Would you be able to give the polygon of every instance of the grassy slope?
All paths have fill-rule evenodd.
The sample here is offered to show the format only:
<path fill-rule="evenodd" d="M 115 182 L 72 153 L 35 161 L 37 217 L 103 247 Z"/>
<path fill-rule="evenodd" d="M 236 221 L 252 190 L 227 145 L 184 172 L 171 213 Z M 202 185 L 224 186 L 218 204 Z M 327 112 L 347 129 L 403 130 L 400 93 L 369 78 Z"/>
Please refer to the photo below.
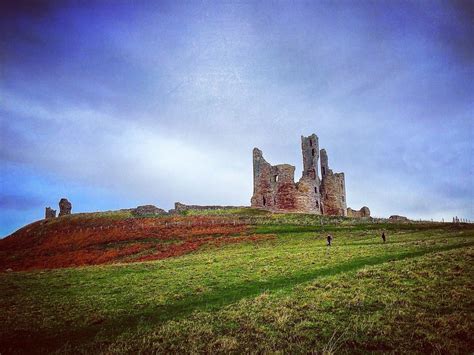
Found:
<path fill-rule="evenodd" d="M 407 224 L 331 224 L 331 220 L 320 221 L 305 215 L 285 215 L 269 216 L 256 214 L 258 226 L 253 227 L 256 233 L 277 235 L 275 239 L 260 242 L 208 247 L 182 257 L 143 263 L 0 274 L 0 308 L 4 311 L 0 321 L 0 350 L 2 354 L 16 351 L 123 352 L 203 352 L 282 351 L 290 353 L 339 350 L 343 352 L 389 350 L 417 352 L 435 351 L 472 352 L 474 347 L 471 337 L 474 327 L 471 309 L 474 305 L 473 286 L 474 228 L 470 226 Z M 334 237 L 334 245 L 329 251 L 325 246 L 324 237 L 329 229 Z M 382 245 L 378 237 L 382 228 L 388 231 L 388 244 Z"/>

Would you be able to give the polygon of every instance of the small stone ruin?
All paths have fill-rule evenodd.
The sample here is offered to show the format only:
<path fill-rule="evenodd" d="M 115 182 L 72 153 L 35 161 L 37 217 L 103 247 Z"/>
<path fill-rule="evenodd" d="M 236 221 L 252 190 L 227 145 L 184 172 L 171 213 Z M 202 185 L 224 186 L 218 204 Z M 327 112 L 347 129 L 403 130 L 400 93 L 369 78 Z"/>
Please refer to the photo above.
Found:
<path fill-rule="evenodd" d="M 66 215 L 71 215 L 72 205 L 66 198 L 62 198 L 59 202 L 59 209 L 60 207 L 59 217 Z"/>
<path fill-rule="evenodd" d="M 347 216 L 350 217 L 361 218 L 365 218 L 370 217 L 370 210 L 368 207 L 364 206 L 359 210 L 355 210 L 349 207 L 348 209 L 347 207 Z"/>
<path fill-rule="evenodd" d="M 50 207 L 46 207 L 45 210 L 45 219 L 49 219 L 56 218 L 56 210 L 54 210 L 51 208 Z"/>

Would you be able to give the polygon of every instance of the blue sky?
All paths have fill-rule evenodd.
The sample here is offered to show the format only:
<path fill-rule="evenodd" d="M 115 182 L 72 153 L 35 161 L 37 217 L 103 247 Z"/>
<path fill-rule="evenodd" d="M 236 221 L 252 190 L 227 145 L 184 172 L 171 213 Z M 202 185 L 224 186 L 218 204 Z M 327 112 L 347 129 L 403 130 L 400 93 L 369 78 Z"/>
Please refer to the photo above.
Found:
<path fill-rule="evenodd" d="M 296 180 L 301 174 L 300 136 L 316 133 L 328 153 L 332 170 L 345 172 L 348 207 L 369 206 L 374 216 L 405 215 L 412 218 L 449 219 L 453 216 L 474 219 L 473 137 L 474 89 L 474 9 L 471 1 L 142 1 L 11 1 L 0 4 L 0 236 L 7 235 L 25 224 L 44 217 L 44 206 L 56 207 L 60 197 L 70 198 L 74 212 L 127 208 L 149 203 L 168 209 L 175 203 L 248 205 L 252 192 L 252 148 L 258 146 L 271 164 L 286 163 L 296 165 Z"/>

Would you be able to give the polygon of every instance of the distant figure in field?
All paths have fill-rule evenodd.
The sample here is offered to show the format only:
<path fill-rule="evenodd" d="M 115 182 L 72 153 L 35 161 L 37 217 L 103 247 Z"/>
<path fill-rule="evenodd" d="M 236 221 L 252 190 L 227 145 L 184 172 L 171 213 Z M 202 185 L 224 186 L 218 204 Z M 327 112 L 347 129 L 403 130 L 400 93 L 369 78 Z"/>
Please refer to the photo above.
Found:
<path fill-rule="evenodd" d="M 333 239 L 331 235 L 328 235 L 327 238 L 327 246 L 331 246 L 332 239 Z"/>
<path fill-rule="evenodd" d="M 384 232 L 383 231 L 381 238 L 382 236 L 383 243 L 387 242 L 386 241 L 386 237 Z"/>

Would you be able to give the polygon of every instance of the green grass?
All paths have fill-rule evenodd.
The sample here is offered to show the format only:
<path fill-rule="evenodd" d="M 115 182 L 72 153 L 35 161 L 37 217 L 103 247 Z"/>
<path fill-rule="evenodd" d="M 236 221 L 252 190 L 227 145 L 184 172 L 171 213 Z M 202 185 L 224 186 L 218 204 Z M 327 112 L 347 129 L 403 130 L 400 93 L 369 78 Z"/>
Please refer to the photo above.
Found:
<path fill-rule="evenodd" d="M 320 352 L 364 353 L 376 351 L 469 353 L 474 351 L 472 338 L 473 324 L 474 227 L 465 225 L 415 223 L 409 224 L 354 222 L 303 215 L 265 215 L 257 213 L 251 217 L 259 218 L 254 232 L 276 234 L 276 239 L 255 243 L 247 243 L 206 248 L 182 257 L 151 262 L 30 272 L 0 273 L 0 353 L 30 352 L 107 353 L 270 352 L 297 353 Z M 327 232 L 334 236 L 334 245 L 329 249 L 324 245 Z M 388 242 L 382 245 L 380 238 L 381 230 L 386 230 Z M 246 211 L 233 211 L 234 215 L 245 216 Z"/>

